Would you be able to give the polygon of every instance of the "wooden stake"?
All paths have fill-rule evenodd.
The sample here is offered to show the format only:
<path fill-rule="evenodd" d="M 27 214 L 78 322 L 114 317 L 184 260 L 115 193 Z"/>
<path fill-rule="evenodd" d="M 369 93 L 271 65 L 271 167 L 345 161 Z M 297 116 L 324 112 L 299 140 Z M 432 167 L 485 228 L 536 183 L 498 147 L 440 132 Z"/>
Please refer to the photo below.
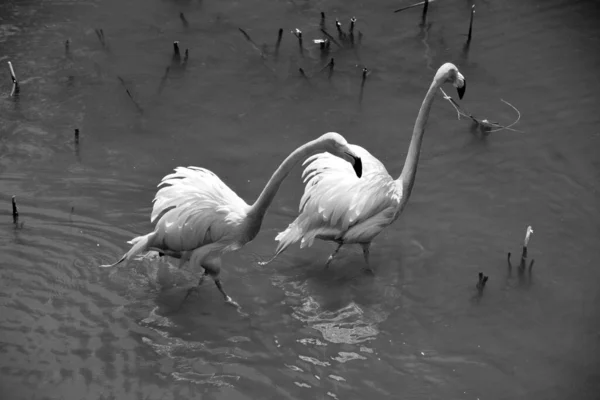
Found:
<path fill-rule="evenodd" d="M 279 52 L 279 50 L 283 35 L 283 30 L 281 27 L 278 32 L 278 36 L 275 48 L 275 54 L 277 55 Z"/>
<path fill-rule="evenodd" d="M 429 0 L 425 0 L 424 3 L 423 11 L 422 16 L 422 20 L 425 21 L 428 9 L 429 4 Z"/>
<path fill-rule="evenodd" d="M 342 39 L 345 37 L 345 33 L 343 31 L 341 27 L 341 24 L 337 18 L 336 19 L 335 24 L 337 29 L 339 38 Z"/>
<path fill-rule="evenodd" d="M 181 58 L 180 53 L 179 45 L 179 41 L 174 41 L 173 44 L 174 52 L 172 60 L 175 62 L 179 63 Z"/>
<path fill-rule="evenodd" d="M 350 19 L 350 23 L 349 30 L 350 35 L 353 35 L 354 27 L 357 20 L 355 17 L 353 17 Z"/>
<path fill-rule="evenodd" d="M 362 71 L 362 78 L 360 90 L 359 99 L 359 103 L 362 103 L 362 100 L 364 92 L 364 87 L 366 80 L 368 72 L 368 70 L 365 66 Z"/>

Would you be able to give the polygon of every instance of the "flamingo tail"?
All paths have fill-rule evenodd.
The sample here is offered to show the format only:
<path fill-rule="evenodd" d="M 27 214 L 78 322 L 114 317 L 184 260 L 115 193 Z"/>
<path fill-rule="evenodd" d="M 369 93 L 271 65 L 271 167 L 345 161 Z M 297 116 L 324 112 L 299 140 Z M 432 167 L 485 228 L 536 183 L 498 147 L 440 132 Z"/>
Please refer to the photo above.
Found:
<path fill-rule="evenodd" d="M 149 246 L 148 246 L 155 233 L 155 231 L 146 235 L 139 236 L 134 238 L 130 241 L 128 243 L 132 245 L 131 249 L 125 254 L 116 262 L 112 264 L 105 265 L 101 265 L 98 267 L 104 268 L 108 268 L 116 266 L 120 264 L 125 261 L 127 261 L 139 254 L 147 250 Z"/>

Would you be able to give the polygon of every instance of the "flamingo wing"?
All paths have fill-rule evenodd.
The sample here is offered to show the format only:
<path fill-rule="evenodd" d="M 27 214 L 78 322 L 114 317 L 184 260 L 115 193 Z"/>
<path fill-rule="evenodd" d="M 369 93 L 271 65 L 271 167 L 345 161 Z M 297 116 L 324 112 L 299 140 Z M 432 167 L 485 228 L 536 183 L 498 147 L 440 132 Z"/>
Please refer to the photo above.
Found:
<path fill-rule="evenodd" d="M 164 177 L 158 186 L 160 187 L 153 201 L 153 208 L 151 216 L 151 222 L 156 223 L 157 236 L 154 242 L 155 247 L 177 251 L 189 251 L 205 245 L 222 241 L 224 245 L 234 243 L 249 208 L 248 204 L 234 192 L 216 175 L 207 169 L 195 167 L 177 167 L 175 172 Z"/>
<path fill-rule="evenodd" d="M 334 240 L 342 239 L 345 234 L 354 227 L 369 231 L 369 225 L 384 226 L 390 223 L 399 207 L 402 190 L 390 176 L 381 162 L 360 146 L 351 145 L 352 150 L 361 157 L 363 164 L 363 174 L 361 178 L 357 177 L 349 163 L 328 153 L 322 153 L 311 156 L 303 164 L 308 164 L 303 172 L 303 179 L 306 184 L 299 208 L 300 214 L 290 226 L 275 239 L 280 242 L 279 249 L 301 238 L 301 246 L 310 245 L 316 237 Z"/>

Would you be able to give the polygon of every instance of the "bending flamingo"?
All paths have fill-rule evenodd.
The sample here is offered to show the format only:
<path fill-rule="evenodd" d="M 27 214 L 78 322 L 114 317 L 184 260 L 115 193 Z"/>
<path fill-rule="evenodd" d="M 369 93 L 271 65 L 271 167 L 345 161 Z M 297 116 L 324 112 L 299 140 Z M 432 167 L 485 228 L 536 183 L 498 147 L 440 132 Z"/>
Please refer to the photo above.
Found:
<path fill-rule="evenodd" d="M 341 158 L 360 179 L 362 172 L 362 162 L 340 134 L 330 132 L 299 147 L 288 156 L 274 173 L 254 204 L 249 205 L 235 193 L 212 172 L 203 168 L 191 167 L 187 168 L 179 167 L 171 174 L 164 177 L 158 186 L 165 185 L 158 190 L 154 200 L 151 222 L 156 223 L 154 232 L 131 239 L 132 247 L 120 260 L 113 264 L 100 267 L 113 267 L 141 253 L 153 250 L 166 255 L 181 259 L 180 268 L 188 259 L 191 264 L 204 267 L 204 274 L 197 285 L 201 285 L 206 275 L 210 275 L 228 303 L 238 306 L 224 291 L 219 276 L 221 268 L 221 256 L 225 253 L 237 250 L 255 238 L 260 230 L 263 219 L 281 184 L 295 165 L 301 160 L 319 151 L 326 151 L 332 154 L 332 159 Z"/>
<path fill-rule="evenodd" d="M 424 130 L 436 91 L 443 84 L 449 82 L 455 86 L 462 100 L 466 87 L 466 80 L 453 64 L 447 63 L 439 68 L 427 93 L 418 114 L 403 169 L 399 178 L 394 181 L 382 163 L 362 147 L 354 145 L 349 146 L 363 161 L 363 176 L 360 180 L 356 178 L 347 164 L 326 153 L 315 154 L 303 163 L 308 165 L 303 172 L 303 178 L 306 183 L 305 190 L 300 202 L 300 215 L 285 230 L 277 235 L 276 239 L 279 243 L 275 254 L 272 259 L 260 264 L 265 265 L 271 262 L 289 246 L 300 240 L 300 248 L 311 246 L 315 238 L 337 243 L 337 247 L 327 260 L 327 268 L 344 244 L 361 244 L 367 269 L 370 270 L 369 259 L 369 251 L 372 240 L 386 227 L 394 222 L 402 212 L 411 194 L 415 179 Z"/>

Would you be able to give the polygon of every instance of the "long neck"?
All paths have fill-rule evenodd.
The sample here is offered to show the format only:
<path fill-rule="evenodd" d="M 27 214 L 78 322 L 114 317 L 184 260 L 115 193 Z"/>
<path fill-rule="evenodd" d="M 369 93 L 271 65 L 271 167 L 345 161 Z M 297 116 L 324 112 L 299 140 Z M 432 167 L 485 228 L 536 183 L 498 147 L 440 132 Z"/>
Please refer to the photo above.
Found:
<path fill-rule="evenodd" d="M 414 184 L 420 153 L 425 128 L 434 98 L 436 90 L 438 89 L 442 82 L 437 79 L 434 79 L 423 101 L 416 120 L 410 144 L 401 175 L 398 179 L 401 183 L 403 187 L 403 196 L 402 200 L 404 204 L 408 201 Z"/>
<path fill-rule="evenodd" d="M 324 142 L 318 139 L 301 146 L 291 153 L 282 163 L 273 174 L 265 187 L 249 211 L 248 215 L 261 221 L 272 202 L 279 189 L 281 184 L 293 168 L 300 160 L 304 159 L 313 153 L 324 148 Z"/>

